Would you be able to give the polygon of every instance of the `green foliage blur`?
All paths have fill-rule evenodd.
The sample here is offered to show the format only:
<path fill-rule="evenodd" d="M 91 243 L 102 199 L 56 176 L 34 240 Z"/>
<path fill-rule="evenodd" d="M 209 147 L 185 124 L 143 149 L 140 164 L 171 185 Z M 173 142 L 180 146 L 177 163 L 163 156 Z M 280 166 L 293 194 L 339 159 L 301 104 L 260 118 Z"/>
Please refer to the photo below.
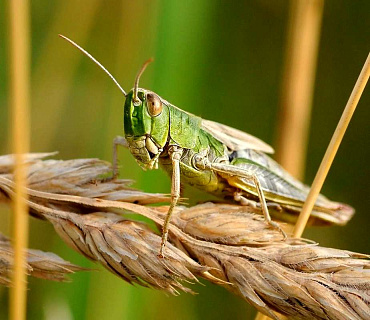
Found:
<path fill-rule="evenodd" d="M 112 139 L 122 132 L 122 110 L 124 98 L 109 78 L 85 56 L 58 37 L 59 33 L 68 36 L 93 54 L 117 79 L 127 91 L 132 87 L 137 70 L 147 58 L 156 58 L 141 78 L 141 86 L 152 90 L 181 108 L 206 118 L 244 130 L 274 145 L 284 59 L 289 1 L 280 0 L 230 1 L 222 0 L 86 1 L 49 1 L 33 0 L 31 4 L 32 42 L 32 117 L 31 146 L 33 152 L 59 151 L 58 159 L 97 157 L 111 161 Z M 256 311 L 243 301 L 221 288 L 202 281 L 205 285 L 192 285 L 199 294 L 194 296 L 185 293 L 175 298 L 153 290 L 131 286 L 71 250 L 55 234 L 51 225 L 46 222 L 30 219 L 30 247 L 51 251 L 76 264 L 101 270 L 74 274 L 71 283 L 55 283 L 37 279 L 29 279 L 28 304 L 28 319 L 252 319 Z M 370 1 L 327 0 L 325 4 L 318 60 L 305 183 L 311 183 L 333 132 L 369 51 Z M 356 207 L 357 213 L 347 227 L 317 228 L 307 230 L 304 236 L 325 245 L 370 254 L 368 227 L 370 222 L 369 119 L 370 89 L 368 84 L 324 186 L 323 193 L 334 200 L 348 203 Z M 9 65 L 9 28 L 7 1 L 0 0 L 0 154 L 10 154 L 8 73 Z M 137 165 L 127 150 L 119 151 L 122 177 L 135 179 L 135 187 L 148 191 L 169 193 L 170 181 L 162 171 L 143 172 Z M 0 208 L 0 231 L 9 235 L 11 214 L 7 206 Z M 8 290 L 0 286 L 0 320 L 8 318 Z M 206 195 L 190 189 L 186 194 L 193 202 L 206 199 Z"/>

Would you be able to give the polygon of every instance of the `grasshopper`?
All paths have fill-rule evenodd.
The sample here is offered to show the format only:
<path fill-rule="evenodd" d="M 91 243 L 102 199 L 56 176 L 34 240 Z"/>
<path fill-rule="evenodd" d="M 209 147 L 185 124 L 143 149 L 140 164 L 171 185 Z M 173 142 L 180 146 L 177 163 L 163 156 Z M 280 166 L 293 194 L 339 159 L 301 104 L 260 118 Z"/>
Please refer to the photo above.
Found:
<path fill-rule="evenodd" d="M 267 223 L 273 227 L 278 229 L 285 235 L 277 223 L 270 219 L 270 211 L 282 220 L 291 222 L 300 211 L 307 196 L 309 188 L 291 176 L 277 163 L 266 154 L 275 152 L 272 147 L 252 135 L 219 123 L 203 119 L 180 109 L 153 92 L 139 87 L 139 80 L 145 69 L 152 60 L 150 59 L 144 63 L 136 77 L 133 90 L 126 93 L 111 74 L 90 54 L 68 38 L 61 36 L 84 53 L 108 74 L 125 96 L 124 111 L 124 137 L 116 137 L 114 141 L 113 154 L 113 166 L 114 176 L 117 176 L 117 146 L 121 145 L 128 148 L 140 166 L 145 169 L 157 169 L 159 165 L 172 176 L 171 201 L 162 229 L 162 240 L 159 254 L 163 257 L 168 235 L 168 229 L 172 213 L 180 197 L 180 184 L 187 184 L 208 192 L 220 198 L 233 200 L 241 204 L 260 208 Z M 311 214 L 323 223 L 345 224 L 355 212 L 350 206 L 332 201 L 320 194 Z"/>

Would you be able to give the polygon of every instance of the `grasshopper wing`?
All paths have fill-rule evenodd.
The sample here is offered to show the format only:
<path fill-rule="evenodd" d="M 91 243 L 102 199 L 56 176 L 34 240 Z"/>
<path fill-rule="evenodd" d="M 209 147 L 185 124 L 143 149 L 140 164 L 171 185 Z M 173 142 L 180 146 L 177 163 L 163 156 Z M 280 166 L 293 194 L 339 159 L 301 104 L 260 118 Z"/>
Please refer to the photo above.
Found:
<path fill-rule="evenodd" d="M 265 154 L 254 150 L 245 150 L 235 151 L 229 156 L 231 160 L 231 165 L 244 170 L 248 173 L 252 173 L 258 177 L 260 183 L 266 199 L 283 207 L 283 212 L 279 212 L 275 216 L 280 216 L 280 219 L 289 221 L 292 217 L 285 213 L 294 213 L 298 214 L 301 210 L 309 192 L 309 187 L 294 178 L 272 159 Z M 316 219 L 315 224 L 331 224 L 344 225 L 350 220 L 354 213 L 354 209 L 348 205 L 332 201 L 320 194 L 313 209 L 312 216 Z M 255 186 L 253 182 L 237 175 L 225 176 L 229 184 L 250 194 L 258 196 Z"/>
<path fill-rule="evenodd" d="M 250 149 L 260 151 L 267 153 L 274 153 L 273 148 L 261 140 L 251 135 L 237 129 L 215 122 L 208 120 L 202 119 L 202 129 L 208 132 L 218 140 L 223 143 L 232 151 L 237 151 L 246 149 Z"/>

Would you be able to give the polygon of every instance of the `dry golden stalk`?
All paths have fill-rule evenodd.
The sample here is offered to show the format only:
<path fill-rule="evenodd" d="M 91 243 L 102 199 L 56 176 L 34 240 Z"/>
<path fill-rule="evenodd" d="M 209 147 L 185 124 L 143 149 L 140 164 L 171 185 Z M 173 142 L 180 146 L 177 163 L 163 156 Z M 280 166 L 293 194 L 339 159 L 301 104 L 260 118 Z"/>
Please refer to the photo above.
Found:
<path fill-rule="evenodd" d="M 13 200 L 13 210 L 12 229 L 14 252 L 14 260 L 12 276 L 13 285 L 10 290 L 9 309 L 9 318 L 19 320 L 26 319 L 26 308 L 27 302 L 25 266 L 26 262 L 25 250 L 28 242 L 28 210 L 25 199 L 28 196 L 24 189 L 28 186 L 25 178 L 27 174 L 27 168 L 24 162 L 24 154 L 29 153 L 30 135 L 30 117 L 29 113 L 30 105 L 30 35 L 30 14 L 29 1 L 25 0 L 14 0 L 9 3 L 9 47 L 10 68 L 9 68 L 11 113 L 10 114 L 12 145 L 12 149 L 15 154 L 15 166 L 14 170 L 15 180 L 15 196 Z"/>
<path fill-rule="evenodd" d="M 299 237 L 302 235 L 316 201 L 332 163 L 338 150 L 347 128 L 353 115 L 359 101 L 370 76 L 370 53 L 369 53 L 359 76 L 353 89 L 350 97 L 343 112 L 333 135 L 317 172 L 309 193 L 299 216 L 293 232 L 295 237 Z"/>
<path fill-rule="evenodd" d="M 86 269 L 79 267 L 68 262 L 53 253 L 39 251 L 41 250 L 27 249 L 26 262 L 25 268 L 28 274 L 35 277 L 55 281 L 65 281 L 69 279 L 65 275 Z M 11 275 L 14 262 L 14 252 L 9 239 L 0 233 L 0 284 L 10 286 L 11 284 Z"/>
<path fill-rule="evenodd" d="M 104 191 L 104 197 L 109 198 L 109 193 L 103 185 L 121 182 L 102 178 L 101 172 L 94 174 L 93 167 L 110 169 L 106 162 L 95 160 L 71 160 L 66 162 L 56 161 L 53 166 L 45 165 L 50 161 L 38 161 L 31 166 L 31 178 L 35 181 L 42 181 L 37 176 L 45 177 L 45 167 L 52 178 L 71 165 L 70 175 L 66 175 L 67 183 L 62 183 L 63 175 L 58 175 L 59 194 L 47 192 L 46 180 L 40 190 L 28 189 L 29 205 L 34 215 L 44 217 L 52 223 L 60 236 L 72 247 L 89 258 L 99 262 L 112 272 L 129 282 L 165 290 L 175 294 L 180 290 L 191 291 L 183 285 L 184 281 L 196 281 L 195 276 L 200 276 L 220 285 L 237 294 L 268 316 L 277 319 L 273 311 L 277 311 L 292 318 L 299 319 L 365 319 L 370 317 L 370 263 L 369 256 L 342 250 L 321 247 L 307 240 L 289 238 L 285 240 L 279 231 L 270 227 L 254 209 L 235 205 L 207 203 L 190 208 L 178 207 L 170 228 L 170 242 L 165 252 L 166 259 L 157 258 L 160 241 L 160 235 L 142 223 L 130 221 L 112 212 L 121 213 L 133 212 L 150 219 L 161 227 L 166 210 L 165 206 L 152 208 L 128 202 L 99 199 L 99 193 L 95 192 L 96 198 L 85 197 L 83 193 L 89 193 L 89 187 Z M 14 184 L 9 175 L 3 173 L 0 177 L 0 188 L 6 197 L 12 197 Z M 84 190 L 77 197 L 73 182 L 78 190 Z M 121 194 L 125 192 L 126 184 L 122 182 Z M 90 181 L 86 172 L 91 172 Z"/>

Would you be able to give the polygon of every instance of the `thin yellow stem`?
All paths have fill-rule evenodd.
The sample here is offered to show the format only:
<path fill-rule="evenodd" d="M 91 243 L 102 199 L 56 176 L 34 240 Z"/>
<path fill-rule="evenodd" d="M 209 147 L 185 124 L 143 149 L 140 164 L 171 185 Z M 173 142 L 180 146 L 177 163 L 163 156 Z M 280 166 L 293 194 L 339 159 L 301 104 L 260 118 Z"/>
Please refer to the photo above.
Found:
<path fill-rule="evenodd" d="M 12 141 L 15 158 L 15 164 L 14 177 L 16 185 L 15 189 L 13 231 L 14 247 L 14 260 L 13 283 L 10 293 L 10 319 L 22 320 L 26 318 L 26 291 L 25 252 L 24 248 L 27 247 L 28 231 L 28 212 L 25 200 L 26 196 L 26 185 L 27 169 L 24 162 L 24 154 L 28 152 L 29 148 L 29 58 L 29 4 L 27 0 L 14 0 L 9 2 L 10 8 L 9 13 L 10 19 L 10 49 L 11 67 L 10 67 L 12 110 L 11 114 L 12 130 Z"/>
<path fill-rule="evenodd" d="M 370 73 L 370 52 L 369 54 L 356 83 L 339 122 L 328 147 L 315 178 L 301 213 L 294 229 L 293 236 L 298 238 L 302 235 L 310 214 L 321 189 L 328 172 L 344 135 L 349 123 L 356 108 L 369 77 Z"/>

